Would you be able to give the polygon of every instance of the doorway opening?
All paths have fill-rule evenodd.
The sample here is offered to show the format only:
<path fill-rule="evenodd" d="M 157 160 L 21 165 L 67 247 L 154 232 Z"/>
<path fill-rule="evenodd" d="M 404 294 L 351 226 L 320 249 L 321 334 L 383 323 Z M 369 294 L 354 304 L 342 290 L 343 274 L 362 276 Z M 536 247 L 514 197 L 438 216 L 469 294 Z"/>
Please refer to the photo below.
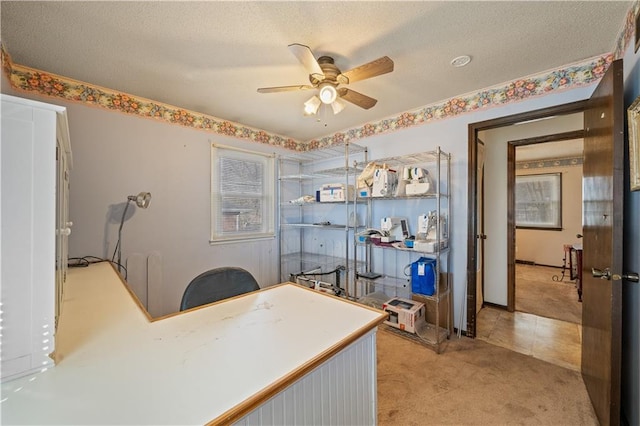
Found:
<path fill-rule="evenodd" d="M 481 139 L 488 142 L 480 145 L 479 159 L 481 163 L 485 149 L 492 157 L 485 177 L 483 168 L 478 167 L 478 178 L 481 183 L 486 179 L 490 186 L 486 192 L 479 188 L 478 218 L 487 218 L 479 221 L 480 244 L 488 244 L 488 253 L 478 250 L 478 260 L 484 260 L 484 267 L 478 269 L 479 282 L 488 281 L 487 298 L 483 292 L 482 287 L 478 287 L 477 337 L 488 342 L 574 370 L 580 371 L 581 347 L 581 304 L 578 300 L 575 275 L 569 270 L 572 252 L 565 253 L 565 247 L 572 247 L 580 242 L 576 235 L 582 234 L 582 130 L 562 130 L 582 127 L 583 117 L 581 112 L 541 123 L 480 132 Z M 507 288 L 496 289 L 496 269 L 504 269 Z M 501 219 L 495 208 L 505 203 L 506 217 Z M 561 129 L 559 133 L 543 134 L 555 129 Z M 506 169 L 506 173 L 495 173 L 499 168 Z M 542 132 L 541 136 L 523 137 Z M 495 161 L 501 150 L 503 157 Z M 513 267 L 505 269 L 507 263 Z"/>
<path fill-rule="evenodd" d="M 552 281 L 555 274 L 531 279 L 534 271 L 562 273 L 565 244 L 573 244 L 576 234 L 581 233 L 581 191 L 577 206 L 577 229 L 575 214 L 568 215 L 569 211 L 560 204 L 555 211 L 566 217 L 564 223 L 552 224 L 541 224 L 538 230 L 535 223 L 527 229 L 516 228 L 516 174 L 551 175 L 558 172 L 558 167 L 542 167 L 570 161 L 569 157 L 582 159 L 582 151 L 564 154 L 583 138 L 583 102 L 508 117 L 479 125 L 470 131 L 476 136 L 470 146 L 470 166 L 475 172 L 471 180 L 476 192 L 473 224 L 474 248 L 468 251 L 475 254 L 479 261 L 475 274 L 468 282 L 475 283 L 473 304 L 468 298 L 467 318 L 473 315 L 473 335 L 489 342 L 575 370 L 579 371 L 581 354 L 580 325 L 556 318 L 549 312 L 532 312 L 529 305 L 520 306 L 522 302 L 543 302 L 541 287 L 561 288 L 575 290 L 573 283 L 569 283 L 569 273 L 561 284 Z M 550 184 L 548 179 L 541 175 L 541 182 L 534 181 L 532 185 L 538 189 Z M 580 182 L 582 177 L 581 169 L 578 176 L 571 176 Z M 518 292 L 518 281 L 524 286 Z M 538 295 L 527 298 L 532 292 Z M 541 304 L 546 307 L 553 304 Z"/>
<path fill-rule="evenodd" d="M 506 190 L 508 184 L 514 185 L 514 181 L 508 182 L 507 175 L 507 142 L 521 140 L 520 130 L 536 123 L 548 123 L 550 117 L 555 117 L 561 120 L 583 112 L 587 105 L 587 100 L 514 115 L 469 125 L 469 154 L 468 185 L 470 218 L 468 225 L 467 306 L 467 336 L 476 337 L 477 314 L 483 303 L 477 303 L 479 299 L 478 292 L 479 288 L 483 289 L 484 305 L 494 305 L 513 312 L 515 308 L 515 284 L 507 287 L 507 282 L 515 282 L 515 231 L 513 209 L 509 215 L 506 196 L 513 192 Z M 479 206 L 488 205 L 489 191 L 497 191 L 503 194 L 499 206 L 492 201 L 490 214 L 483 215 L 478 213 Z M 494 140 L 490 133 L 501 133 L 506 144 L 501 148 Z M 500 228 L 504 237 L 490 236 L 486 229 L 492 227 L 492 222 L 494 228 Z M 485 278 L 488 272 L 492 275 L 492 282 L 503 283 L 503 288 L 487 285 Z M 501 259 L 494 260 L 495 264 L 484 256 L 485 253 L 500 253 Z M 491 176 L 491 180 L 478 172 L 484 170 L 497 171 L 501 174 Z M 538 143 L 542 143 L 544 135 L 550 134 L 543 127 L 538 136 Z M 515 165 L 515 145 L 513 145 L 512 161 Z M 565 133 L 561 131 L 552 134 Z M 487 135 L 493 139 L 487 140 Z"/>
<path fill-rule="evenodd" d="M 537 137 L 509 142 L 509 151 L 515 151 L 508 164 L 509 179 L 515 179 L 509 210 L 514 209 L 515 225 L 514 247 L 515 265 L 514 281 L 509 280 L 508 286 L 514 285 L 515 301 L 514 310 L 581 325 L 581 306 L 577 273 L 577 258 L 582 240 L 582 182 L 583 144 L 582 131 L 547 136 L 541 142 Z"/>

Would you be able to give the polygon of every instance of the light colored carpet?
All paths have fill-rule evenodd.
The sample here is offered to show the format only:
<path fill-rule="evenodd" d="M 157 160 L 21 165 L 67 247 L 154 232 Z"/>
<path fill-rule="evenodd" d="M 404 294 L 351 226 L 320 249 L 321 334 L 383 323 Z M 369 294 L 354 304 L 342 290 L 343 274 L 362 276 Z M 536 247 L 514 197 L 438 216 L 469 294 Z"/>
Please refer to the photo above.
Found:
<path fill-rule="evenodd" d="M 562 269 L 535 265 L 516 264 L 516 286 L 515 293 L 516 299 L 515 310 L 578 324 L 581 324 L 582 308 L 581 304 L 578 300 L 578 296 L 575 281 L 569 281 L 569 270 L 566 271 L 564 280 L 558 282 L 551 279 L 555 275 L 561 277 Z"/>
<path fill-rule="evenodd" d="M 598 425 L 581 377 L 579 373 L 475 339 L 452 337 L 441 354 L 391 333 L 380 328 L 378 334 L 378 425 L 419 425 Z"/>

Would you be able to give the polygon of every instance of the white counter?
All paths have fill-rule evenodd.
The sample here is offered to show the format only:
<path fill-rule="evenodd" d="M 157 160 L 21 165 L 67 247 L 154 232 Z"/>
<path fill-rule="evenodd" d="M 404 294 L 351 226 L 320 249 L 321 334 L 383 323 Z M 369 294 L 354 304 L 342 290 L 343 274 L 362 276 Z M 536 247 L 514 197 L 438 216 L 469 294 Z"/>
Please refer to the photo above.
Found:
<path fill-rule="evenodd" d="M 385 317 L 384 313 L 290 284 L 283 284 L 205 307 L 154 320 L 149 318 L 108 263 L 70 270 L 56 340 L 56 366 L 37 374 L 1 384 L 1 424 L 186 424 L 225 423 L 237 421 L 362 337 L 370 333 Z"/>

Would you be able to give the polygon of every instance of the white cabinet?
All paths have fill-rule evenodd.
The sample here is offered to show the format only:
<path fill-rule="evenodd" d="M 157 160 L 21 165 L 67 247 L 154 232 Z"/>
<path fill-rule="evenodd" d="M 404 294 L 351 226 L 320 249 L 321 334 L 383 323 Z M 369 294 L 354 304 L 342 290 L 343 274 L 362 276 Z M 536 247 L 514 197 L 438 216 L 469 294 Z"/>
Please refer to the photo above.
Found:
<path fill-rule="evenodd" d="M 71 226 L 68 216 L 68 182 L 71 159 L 66 108 L 1 94 L 1 125 L 0 176 L 1 191 L 0 214 L 1 259 L 0 263 L 1 289 L 1 377 L 2 381 L 45 369 L 53 363 L 49 355 L 54 351 L 56 318 L 67 266 L 67 240 Z"/>
<path fill-rule="evenodd" d="M 279 159 L 278 179 L 279 183 L 279 228 L 280 276 L 281 281 L 297 280 L 301 283 L 331 292 L 335 290 L 342 296 L 351 297 L 354 291 L 354 278 L 351 249 L 354 229 L 356 229 L 359 215 L 355 205 L 355 183 L 356 171 L 351 163 L 366 161 L 366 148 L 353 144 L 345 144 L 304 152 Z"/>

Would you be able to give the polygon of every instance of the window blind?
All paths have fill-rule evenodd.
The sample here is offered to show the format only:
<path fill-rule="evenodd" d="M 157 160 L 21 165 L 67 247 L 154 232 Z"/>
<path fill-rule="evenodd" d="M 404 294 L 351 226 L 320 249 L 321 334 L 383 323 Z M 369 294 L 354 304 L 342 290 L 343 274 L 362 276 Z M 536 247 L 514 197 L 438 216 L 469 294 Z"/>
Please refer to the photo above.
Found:
<path fill-rule="evenodd" d="M 274 237 L 274 187 L 274 165 L 273 156 L 221 146 L 213 144 L 212 149 L 212 177 L 211 194 L 212 224 L 211 241 L 214 242 Z"/>

